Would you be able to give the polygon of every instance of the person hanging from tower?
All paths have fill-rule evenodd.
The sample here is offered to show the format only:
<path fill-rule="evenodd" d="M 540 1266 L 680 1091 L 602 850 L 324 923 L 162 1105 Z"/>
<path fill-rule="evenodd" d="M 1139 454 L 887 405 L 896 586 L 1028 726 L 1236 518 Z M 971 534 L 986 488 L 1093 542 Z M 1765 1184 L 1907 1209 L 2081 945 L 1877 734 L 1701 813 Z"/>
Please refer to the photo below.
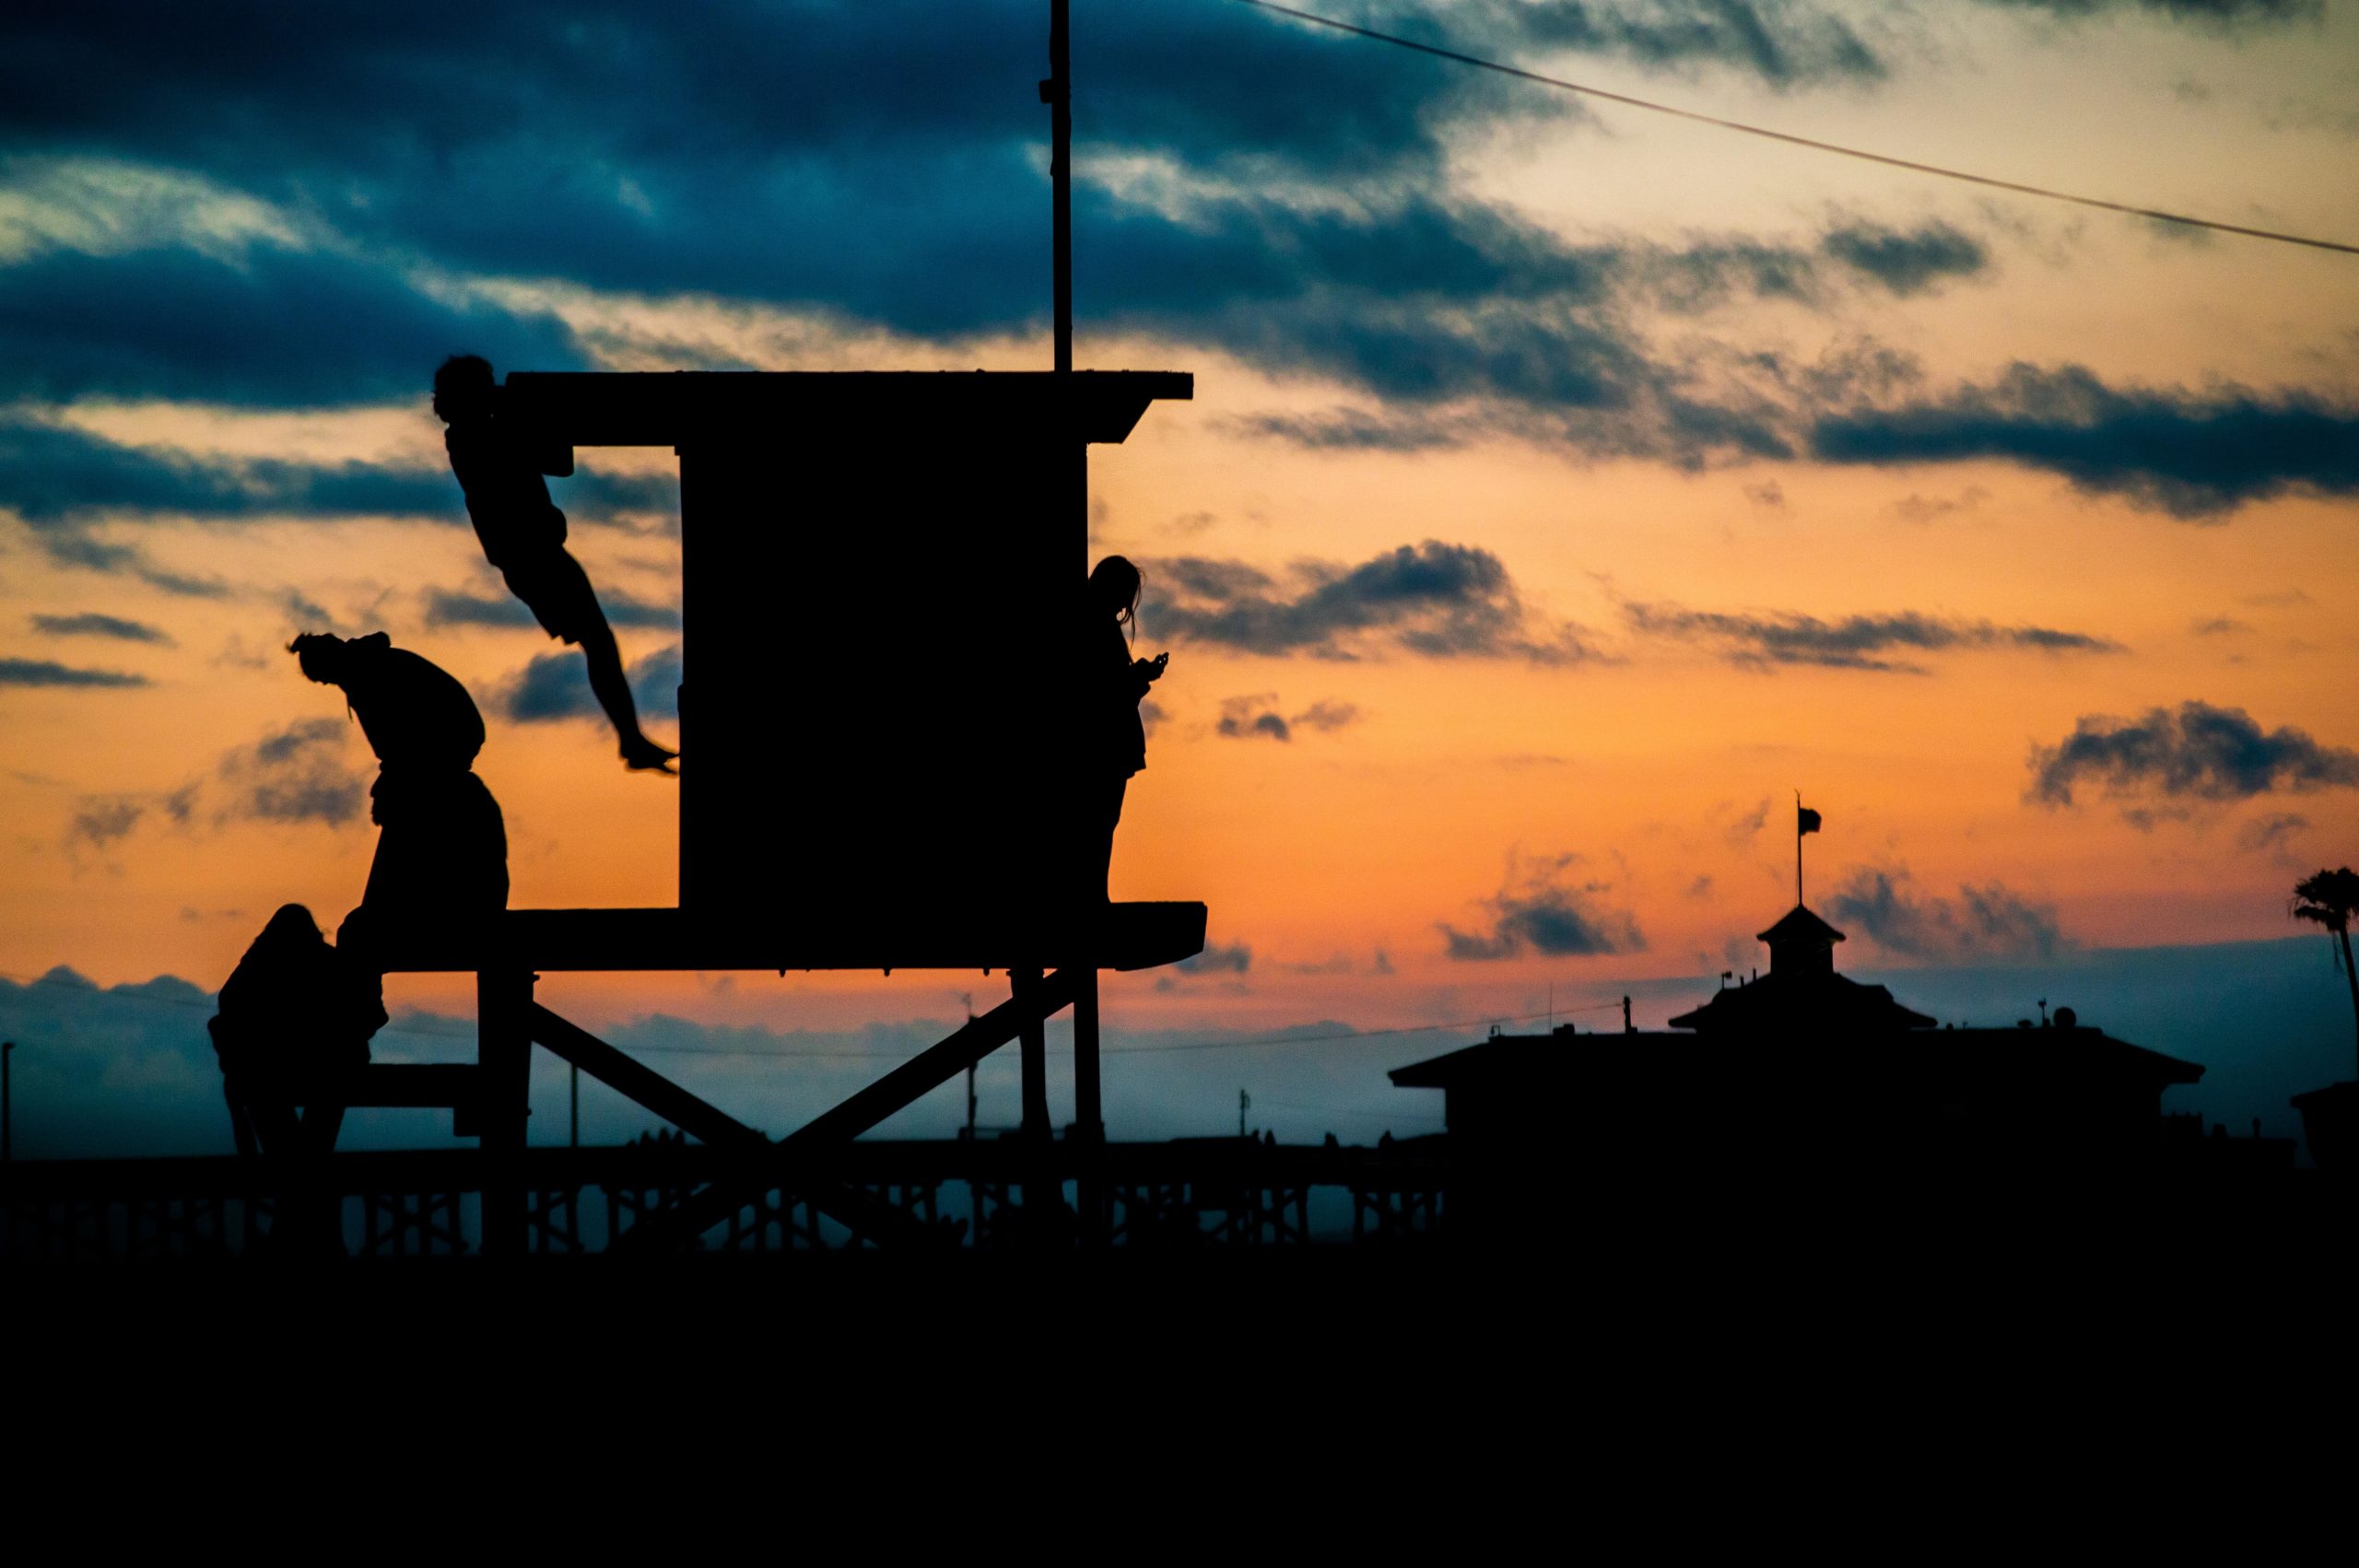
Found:
<path fill-rule="evenodd" d="M 340 687 L 381 765 L 370 792 L 371 817 L 381 830 L 361 904 L 339 932 L 340 946 L 372 943 L 393 931 L 463 930 L 505 908 L 509 889 L 505 824 L 499 805 L 472 767 L 487 734 L 479 710 L 461 682 L 419 655 L 393 647 L 387 635 L 380 632 L 348 640 L 324 632 L 299 635 L 288 646 L 309 680 Z"/>
<path fill-rule="evenodd" d="M 493 367 L 480 356 L 462 355 L 448 358 L 433 376 L 433 409 L 446 425 L 446 450 L 486 557 L 549 636 L 582 649 L 592 689 L 618 735 L 620 755 L 629 769 L 668 772 L 676 755 L 642 733 L 615 637 L 585 571 L 566 547 L 567 519 L 550 499 L 544 474 L 569 475 L 569 458 L 553 461 L 533 451 L 499 418 Z"/>
<path fill-rule="evenodd" d="M 1106 899 L 1113 837 L 1123 807 L 1129 779 L 1145 766 L 1144 723 L 1139 705 L 1168 666 L 1168 651 L 1150 660 L 1133 658 L 1132 643 L 1144 581 L 1138 568 L 1124 556 L 1109 556 L 1101 560 L 1089 576 L 1087 591 L 1092 627 L 1086 668 L 1085 699 L 1089 706 L 1085 741 L 1091 776 L 1087 783 L 1092 869 L 1089 894 L 1100 900 Z"/>

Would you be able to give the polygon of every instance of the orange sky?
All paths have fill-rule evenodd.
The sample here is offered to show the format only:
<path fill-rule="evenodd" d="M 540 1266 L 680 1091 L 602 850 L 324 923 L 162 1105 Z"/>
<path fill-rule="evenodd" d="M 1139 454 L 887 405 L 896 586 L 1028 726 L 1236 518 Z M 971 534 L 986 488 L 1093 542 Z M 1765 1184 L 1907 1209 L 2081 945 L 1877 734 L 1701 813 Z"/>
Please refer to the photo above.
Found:
<path fill-rule="evenodd" d="M 2083 947 L 2280 937 L 2292 880 L 2359 847 L 2359 791 L 2338 787 L 2179 801 L 2142 826 L 2094 785 L 2069 809 L 2028 802 L 2029 755 L 2081 721 L 2200 701 L 2358 748 L 2359 502 L 2296 490 L 2189 521 L 1999 460 L 1851 467 L 1802 458 L 1683 468 L 1651 458 L 1585 459 L 1503 429 L 1445 450 L 1309 451 L 1249 433 L 1250 416 L 1383 405 L 1366 391 L 1151 333 L 1084 334 L 1085 364 L 1194 370 L 1195 402 L 1153 409 L 1126 446 L 1094 452 L 1095 545 L 1150 562 L 1140 649 L 1174 655 L 1113 864 L 1116 896 L 1204 900 L 1215 942 L 1251 949 L 1244 972 L 1119 981 L 1112 1000 L 1126 1020 L 1248 1026 L 1336 1016 L 1364 1024 L 1525 1011 L 1535 994 L 1757 963 L 1749 937 L 1791 903 L 1793 791 L 1826 815 L 1808 850 L 1813 895 L 1881 870 L 1927 905 L 1996 883 Z M 449 521 L 148 519 L 99 524 L 170 571 L 226 584 L 220 598 L 195 598 L 44 559 L 23 522 L 0 517 L 0 653 L 141 673 L 144 687 L 0 688 L 11 759 L 0 777 L 0 970 L 28 977 L 62 962 L 106 982 L 170 973 L 217 985 L 272 907 L 294 899 L 339 915 L 358 899 L 370 829 L 216 817 L 235 792 L 224 756 L 298 720 L 342 714 L 276 648 L 323 610 L 346 630 L 385 628 L 488 695 L 548 646 L 536 630 L 426 626 L 428 588 L 498 594 L 452 490 Z M 1932 385 L 1987 384 L 2014 363 L 2089 365 L 2116 385 L 2286 388 L 2347 410 L 2359 392 L 2359 260 L 2227 239 L 2168 239 L 2134 221 L 2045 207 L 1613 115 L 1610 136 L 1559 123 L 1456 146 L 1453 180 L 1561 236 L 1668 246 L 1704 233 L 1798 236 L 1848 215 L 1949 222 L 1990 248 L 1990 269 L 1924 294 L 1641 311 L 1650 342 L 1728 356 L 1773 348 L 1802 363 L 1867 338 L 1919 358 Z M 2351 101 L 2354 8 L 2337 4 L 2313 31 L 2234 42 L 2131 20 L 2096 24 L 2070 41 L 1983 11 L 1948 24 L 1952 69 L 1909 64 L 1910 93 L 1789 93 L 1569 57 L 1554 64 L 1595 81 L 2003 172 L 2359 238 L 2351 129 L 2270 120 L 2261 95 Z M 1426 658 L 1376 638 L 1347 660 L 1248 653 L 1158 631 L 1156 560 L 1186 555 L 1243 561 L 1279 577 L 1305 559 L 1349 565 L 1430 539 L 1480 547 L 1503 563 L 1534 626 L 1578 623 L 1601 658 L 1552 667 L 1512 657 Z M 495 722 L 479 766 L 508 813 L 516 906 L 663 904 L 675 896 L 675 786 L 623 773 L 597 726 Z M 451 274 L 437 286 L 547 307 L 633 369 L 693 345 L 771 369 L 1045 364 L 1032 333 L 931 337 L 771 305 L 600 290 L 553 278 Z M 180 398 L 28 403 L 34 415 L 122 442 L 197 456 L 439 462 L 422 386 L 414 402 L 272 413 Z M 2063 628 L 2119 646 L 2109 652 L 1963 648 L 1913 655 L 1923 673 L 1732 662 L 1716 643 L 1642 633 L 1631 604 L 1741 615 L 1921 614 L 1954 623 Z M 839 977 L 567 978 L 585 1023 L 651 1011 L 781 1026 L 945 1013 L 977 977 Z M 1486 930 L 1497 897 L 1541 867 L 1644 937 L 1624 952 L 1473 961 L 1446 957 L 1443 927 Z M 680 546 L 670 532 L 590 525 L 573 542 L 600 589 L 676 604 Z M 65 233 L 56 166 L 15 165 L 0 236 Z M 1353 721 L 1282 742 L 1220 735 L 1224 703 L 1250 698 L 1285 716 L 1348 704 Z M 33 618 L 97 612 L 158 627 L 170 643 L 59 645 L 32 636 Z M 210 191 L 180 221 L 222 230 L 285 216 L 271 202 Z M 74 818 L 114 802 L 145 814 L 104 845 L 73 837 Z M 403 978 L 400 998 L 464 1012 L 463 989 Z M 662 452 L 582 453 L 585 464 L 623 473 L 670 461 Z M 132 174 L 94 165 L 82 187 L 131 203 Z M 655 652 L 674 633 L 627 629 L 627 658 Z M 194 781 L 195 806 L 176 824 L 164 802 Z"/>

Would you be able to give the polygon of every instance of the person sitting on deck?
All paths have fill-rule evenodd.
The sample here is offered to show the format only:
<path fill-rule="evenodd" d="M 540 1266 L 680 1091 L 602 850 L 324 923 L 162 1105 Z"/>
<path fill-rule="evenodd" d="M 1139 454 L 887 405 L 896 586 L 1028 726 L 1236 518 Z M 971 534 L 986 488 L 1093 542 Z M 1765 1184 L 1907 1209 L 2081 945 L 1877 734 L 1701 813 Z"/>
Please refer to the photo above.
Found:
<path fill-rule="evenodd" d="M 570 474 L 569 456 L 554 459 L 529 451 L 497 415 L 496 388 L 491 364 L 478 356 L 452 356 L 434 374 L 433 409 L 447 425 L 446 449 L 485 555 L 549 636 L 583 649 L 591 687 L 618 734 L 621 756 L 630 769 L 668 772 L 676 754 L 650 740 L 641 731 L 615 638 L 584 570 L 566 548 L 567 517 L 551 501 L 543 474 Z"/>
<path fill-rule="evenodd" d="M 421 656 L 393 647 L 381 632 L 348 640 L 328 634 L 304 634 L 288 644 L 308 679 L 341 687 L 381 766 L 371 791 L 371 817 L 381 830 L 360 908 L 360 933 L 381 934 L 387 930 L 448 930 L 505 908 L 509 888 L 505 825 L 499 805 L 471 767 L 487 733 L 475 705 L 462 683 Z M 357 930 L 347 921 L 347 941 Z"/>
<path fill-rule="evenodd" d="M 274 1244 L 285 1250 L 335 1250 L 333 1198 L 317 1188 L 321 1164 L 334 1148 L 345 1115 L 351 1078 L 370 1061 L 369 1039 L 386 1021 L 380 979 L 368 966 L 326 942 L 308 908 L 291 903 L 276 911 L 220 989 L 217 1012 L 207 1025 L 223 1073 L 224 1090 L 239 1154 L 266 1159 L 276 1174 L 279 1207 Z"/>
<path fill-rule="evenodd" d="M 1089 758 L 1092 847 L 1095 851 L 1093 896 L 1105 899 L 1113 841 L 1131 777 L 1144 768 L 1144 731 L 1139 703 L 1168 666 L 1168 651 L 1151 660 L 1132 658 L 1130 637 L 1134 631 L 1144 579 L 1135 565 L 1121 556 L 1109 556 L 1099 562 L 1088 579 L 1088 601 L 1094 626 L 1086 679 L 1085 699 L 1088 705 L 1085 747 Z"/>

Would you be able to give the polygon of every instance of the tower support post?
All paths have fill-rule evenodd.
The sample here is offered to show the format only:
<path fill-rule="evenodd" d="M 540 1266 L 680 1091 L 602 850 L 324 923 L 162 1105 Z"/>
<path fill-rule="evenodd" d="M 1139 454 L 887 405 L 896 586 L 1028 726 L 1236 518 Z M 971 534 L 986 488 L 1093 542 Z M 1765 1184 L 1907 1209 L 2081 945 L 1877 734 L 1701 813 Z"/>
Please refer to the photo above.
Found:
<path fill-rule="evenodd" d="M 477 1017 L 480 1073 L 475 1117 L 486 1169 L 481 1196 L 481 1240 L 486 1257 L 510 1258 L 522 1256 L 527 1240 L 526 1186 L 522 1166 L 528 1118 L 534 976 L 529 969 L 502 968 L 481 971 L 477 977 Z"/>

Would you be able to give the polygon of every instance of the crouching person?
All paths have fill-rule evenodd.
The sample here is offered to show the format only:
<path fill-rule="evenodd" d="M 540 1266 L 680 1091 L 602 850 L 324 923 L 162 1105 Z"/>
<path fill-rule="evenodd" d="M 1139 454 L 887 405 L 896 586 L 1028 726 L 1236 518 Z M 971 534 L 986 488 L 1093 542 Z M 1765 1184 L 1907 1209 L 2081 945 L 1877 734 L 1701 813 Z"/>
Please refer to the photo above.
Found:
<path fill-rule="evenodd" d="M 290 904 L 276 912 L 220 990 L 217 1013 L 207 1024 L 224 1076 L 224 1090 L 239 1153 L 264 1162 L 278 1204 L 271 1247 L 288 1255 L 342 1253 L 340 1210 L 326 1169 L 358 1073 L 370 1062 L 369 1039 L 386 1020 L 378 975 L 326 942 L 307 907 Z"/>
<path fill-rule="evenodd" d="M 409 934 L 462 932 L 505 908 L 509 888 L 504 823 L 498 802 L 471 767 L 487 733 L 479 711 L 462 683 L 426 659 L 393 646 L 382 632 L 347 640 L 326 633 L 299 635 L 289 646 L 308 679 L 340 687 L 380 763 L 380 774 L 371 790 L 371 817 L 381 830 L 361 906 L 346 922 L 340 940 L 371 953 Z"/>

